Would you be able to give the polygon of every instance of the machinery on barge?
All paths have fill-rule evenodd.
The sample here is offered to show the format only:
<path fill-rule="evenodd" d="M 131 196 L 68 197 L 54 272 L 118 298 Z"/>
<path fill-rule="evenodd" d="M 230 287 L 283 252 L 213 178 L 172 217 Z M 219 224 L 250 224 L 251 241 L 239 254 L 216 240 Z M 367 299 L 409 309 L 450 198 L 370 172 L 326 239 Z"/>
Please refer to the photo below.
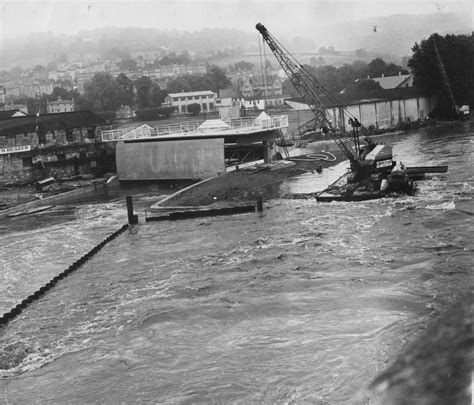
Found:
<path fill-rule="evenodd" d="M 364 138 L 365 144 L 361 144 L 359 137 L 359 130 L 362 126 L 358 119 L 347 111 L 343 112 L 352 128 L 352 147 L 346 144 L 351 139 L 345 136 L 345 129 L 336 123 L 329 114 L 322 101 L 322 95 L 337 102 L 334 98 L 309 71 L 294 58 L 269 32 L 263 24 L 259 23 L 255 26 L 271 50 L 293 85 L 314 114 L 316 125 L 335 142 L 350 162 L 350 169 L 347 173 L 326 189 L 316 195 L 317 201 L 358 201 L 383 197 L 393 193 L 401 193 L 412 195 L 415 191 L 414 180 L 423 178 L 426 172 L 447 172 L 447 166 L 427 167 L 414 167 L 410 168 L 401 163 L 393 160 L 392 146 L 388 145 L 377 145 L 369 137 Z"/>

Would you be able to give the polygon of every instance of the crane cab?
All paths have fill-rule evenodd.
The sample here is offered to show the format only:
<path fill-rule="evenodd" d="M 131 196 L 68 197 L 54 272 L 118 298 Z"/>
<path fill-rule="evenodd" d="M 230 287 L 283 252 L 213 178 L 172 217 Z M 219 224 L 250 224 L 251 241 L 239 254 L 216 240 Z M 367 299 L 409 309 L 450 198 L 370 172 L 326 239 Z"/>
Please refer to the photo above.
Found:
<path fill-rule="evenodd" d="M 395 165 L 395 163 L 393 160 L 392 147 L 388 145 L 376 145 L 360 162 L 361 166 L 366 168 L 371 167 L 371 172 L 390 172 Z"/>

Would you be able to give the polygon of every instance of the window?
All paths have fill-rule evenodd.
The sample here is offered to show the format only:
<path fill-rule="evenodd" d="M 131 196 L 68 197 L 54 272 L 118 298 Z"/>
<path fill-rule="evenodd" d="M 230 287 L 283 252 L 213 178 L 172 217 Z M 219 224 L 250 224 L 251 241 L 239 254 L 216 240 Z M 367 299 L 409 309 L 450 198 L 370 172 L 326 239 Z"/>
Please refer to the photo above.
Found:
<path fill-rule="evenodd" d="M 38 143 L 41 144 L 46 144 L 47 141 L 45 132 L 44 131 L 39 129 L 37 133 L 38 135 Z"/>
<path fill-rule="evenodd" d="M 66 132 L 66 141 L 69 142 L 73 142 L 74 140 L 73 130 L 71 129 L 67 129 Z"/>
<path fill-rule="evenodd" d="M 209 109 L 211 112 L 214 108 L 214 103 L 209 103 Z"/>
<path fill-rule="evenodd" d="M 90 139 L 94 139 L 95 137 L 95 132 L 93 128 L 89 129 L 87 129 L 87 138 Z"/>
<path fill-rule="evenodd" d="M 26 157 L 22 159 L 23 168 L 28 168 L 32 167 L 32 157 Z"/>

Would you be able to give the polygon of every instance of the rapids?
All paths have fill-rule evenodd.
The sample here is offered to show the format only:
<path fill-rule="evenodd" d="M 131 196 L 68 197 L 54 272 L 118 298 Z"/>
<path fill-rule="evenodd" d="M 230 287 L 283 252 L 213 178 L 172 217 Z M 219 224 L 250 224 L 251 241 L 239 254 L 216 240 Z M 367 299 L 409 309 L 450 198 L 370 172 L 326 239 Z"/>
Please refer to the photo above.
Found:
<path fill-rule="evenodd" d="M 472 285 L 473 171 L 473 124 L 466 122 L 447 127 L 422 130 L 405 136 L 393 143 L 395 158 L 410 166 L 449 165 L 448 173 L 433 175 L 419 182 L 416 196 L 355 203 L 318 203 L 314 200 L 277 199 L 266 202 L 264 215 L 251 214 L 170 222 L 142 223 L 125 232 L 0 331 L 0 404 L 63 403 L 314 403 L 318 404 L 349 403 L 420 331 L 460 294 L 469 291 Z M 7 311 L 128 221 L 123 197 L 106 201 L 63 206 L 29 217 L 8 218 L 0 221 L 1 267 L 0 312 Z M 310 192 L 309 187 L 323 188 L 331 172 L 344 169 L 344 162 L 329 173 L 305 175 L 282 186 L 289 190 Z"/>

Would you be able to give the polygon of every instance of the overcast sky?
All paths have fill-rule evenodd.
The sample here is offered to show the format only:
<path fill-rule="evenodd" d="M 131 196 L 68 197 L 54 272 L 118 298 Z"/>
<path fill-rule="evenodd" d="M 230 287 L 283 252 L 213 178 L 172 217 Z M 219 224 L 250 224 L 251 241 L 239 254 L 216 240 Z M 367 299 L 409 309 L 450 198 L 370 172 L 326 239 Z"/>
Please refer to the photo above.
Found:
<path fill-rule="evenodd" d="M 194 31 L 204 28 L 228 27 L 251 31 L 258 21 L 274 29 L 278 27 L 279 32 L 291 32 L 296 36 L 301 29 L 303 35 L 313 25 L 322 25 L 343 20 L 350 20 L 404 13 L 413 14 L 459 12 L 473 14 L 472 0 L 379 0 L 375 1 L 367 0 L 212 0 L 135 0 L 131 1 L 115 0 L 68 0 L 58 1 L 28 0 L 0 0 L 0 35 L 1 39 L 14 38 L 32 32 L 48 31 L 73 34 L 80 30 L 109 26 L 124 27 L 131 26 Z"/>

